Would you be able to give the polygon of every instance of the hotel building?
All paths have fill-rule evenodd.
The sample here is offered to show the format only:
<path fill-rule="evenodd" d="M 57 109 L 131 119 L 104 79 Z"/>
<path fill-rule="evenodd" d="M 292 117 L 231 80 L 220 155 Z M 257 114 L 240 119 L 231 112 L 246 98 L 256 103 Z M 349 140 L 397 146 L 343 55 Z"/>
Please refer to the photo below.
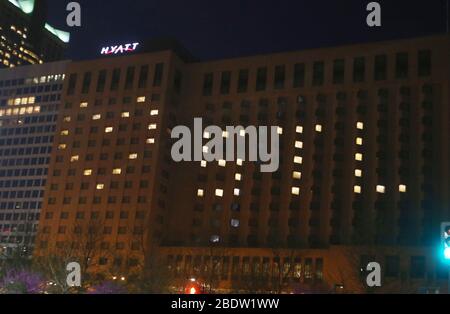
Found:
<path fill-rule="evenodd" d="M 13 248 L 21 247 L 30 255 L 34 245 L 44 193 L 57 118 L 62 86 L 67 62 L 58 62 L 43 65 L 27 66 L 11 69 L 0 69 L 0 245 L 2 252 L 11 253 Z"/>
<path fill-rule="evenodd" d="M 171 50 L 70 64 L 64 92 L 62 113 L 59 118 L 41 224 L 39 245 L 43 249 L 78 245 L 67 234 L 82 235 L 93 221 L 103 230 L 97 254 L 92 260 L 105 269 L 129 269 L 156 251 L 173 276 L 183 281 L 192 276 L 221 288 L 245 290 L 250 278 L 256 278 L 261 289 L 274 290 L 273 278 L 294 282 L 293 286 L 303 283 L 322 282 L 340 287 L 351 272 L 359 274 L 368 261 L 379 261 L 385 276 L 408 284 L 440 279 L 443 274 L 432 251 L 439 240 L 439 223 L 449 219 L 449 36 L 442 36 L 344 46 L 204 62 L 185 62 Z M 244 160 L 176 163 L 172 161 L 170 131 L 176 125 L 192 126 L 194 117 L 202 117 L 204 126 L 277 126 L 280 137 L 280 169 L 274 173 L 261 173 L 259 165 Z"/>
<path fill-rule="evenodd" d="M 180 110 L 181 72 L 184 63 L 173 51 L 163 51 L 72 63 L 68 66 L 67 75 L 52 155 L 51 165 L 41 220 L 38 255 L 45 255 L 49 252 L 57 252 L 61 255 L 69 254 L 89 260 L 92 265 L 111 272 L 140 269 L 144 262 L 144 255 L 154 247 L 154 243 L 159 243 L 166 230 L 168 216 L 169 180 L 175 174 L 170 172 L 172 161 L 170 154 L 170 128 L 179 123 L 176 119 L 176 112 Z M 85 247 L 96 247 L 87 254 Z"/>

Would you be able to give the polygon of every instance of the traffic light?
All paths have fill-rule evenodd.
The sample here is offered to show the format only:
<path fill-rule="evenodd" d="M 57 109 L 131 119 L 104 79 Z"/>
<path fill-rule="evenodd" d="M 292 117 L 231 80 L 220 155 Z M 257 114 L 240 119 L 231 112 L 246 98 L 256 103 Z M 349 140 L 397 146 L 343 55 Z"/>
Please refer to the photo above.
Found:
<path fill-rule="evenodd" d="M 444 222 L 442 223 L 441 224 L 441 247 L 444 260 L 449 261 L 450 261 L 450 222 Z"/>

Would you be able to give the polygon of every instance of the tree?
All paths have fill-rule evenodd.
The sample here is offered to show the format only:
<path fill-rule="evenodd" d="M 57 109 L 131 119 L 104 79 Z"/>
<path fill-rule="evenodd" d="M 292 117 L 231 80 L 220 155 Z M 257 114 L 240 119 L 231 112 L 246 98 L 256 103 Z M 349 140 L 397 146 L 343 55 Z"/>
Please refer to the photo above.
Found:
<path fill-rule="evenodd" d="M 28 270 L 20 269 L 9 269 L 0 281 L 0 292 L 11 294 L 39 294 L 44 292 L 46 286 L 45 281 L 41 275 L 37 273 L 32 272 Z"/>
<path fill-rule="evenodd" d="M 100 245 L 104 238 L 103 232 L 104 226 L 104 220 L 92 219 L 84 224 L 78 222 L 70 232 L 65 241 L 56 243 L 56 245 L 40 249 L 39 254 L 35 257 L 33 262 L 35 269 L 39 270 L 49 278 L 50 284 L 57 293 L 67 293 L 73 290 L 72 288 L 67 286 L 67 272 L 66 268 L 69 263 L 74 262 L 78 262 L 81 267 L 81 272 L 83 283 L 91 281 L 90 271 L 96 264 L 96 259 L 100 254 Z M 45 242 L 50 242 L 50 235 L 41 234 L 39 239 Z"/>

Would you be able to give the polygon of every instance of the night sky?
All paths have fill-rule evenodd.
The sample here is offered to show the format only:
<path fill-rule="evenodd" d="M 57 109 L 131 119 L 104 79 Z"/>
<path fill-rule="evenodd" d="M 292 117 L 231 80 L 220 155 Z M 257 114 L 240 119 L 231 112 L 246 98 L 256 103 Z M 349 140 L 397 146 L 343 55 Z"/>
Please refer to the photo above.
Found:
<path fill-rule="evenodd" d="M 213 59 L 326 46 L 380 40 L 421 36 L 446 32 L 446 0 L 413 1 L 409 0 L 390 0 L 378 1 L 382 6 L 382 27 L 376 29 L 366 26 L 366 6 L 370 0 L 190 0 L 78 0 L 82 7 L 82 28 L 68 28 L 65 23 L 67 13 L 64 8 L 70 0 L 49 0 L 49 22 L 56 27 L 71 31 L 72 37 L 68 57 L 74 59 L 96 58 L 101 47 L 110 44 L 125 43 L 161 37 L 176 38 L 197 57 L 201 59 Z"/>

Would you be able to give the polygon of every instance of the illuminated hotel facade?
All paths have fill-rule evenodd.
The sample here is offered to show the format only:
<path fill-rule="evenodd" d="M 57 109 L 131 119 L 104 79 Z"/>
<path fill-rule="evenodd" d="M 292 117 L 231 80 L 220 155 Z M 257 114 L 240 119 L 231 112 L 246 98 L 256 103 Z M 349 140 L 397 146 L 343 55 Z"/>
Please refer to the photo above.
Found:
<path fill-rule="evenodd" d="M 13 249 L 19 247 L 27 254 L 31 254 L 33 249 L 40 215 L 51 153 L 64 75 L 67 62 L 59 62 L 42 65 L 28 66 L 11 69 L 0 69 L 0 250 L 7 255 Z"/>
<path fill-rule="evenodd" d="M 73 63 L 68 68 L 45 197 L 38 241 L 38 254 L 86 245 L 98 247 L 90 260 L 104 272 L 131 271 L 153 256 L 158 256 L 171 275 L 182 281 L 190 277 L 217 282 L 217 287 L 246 290 L 249 282 L 260 285 L 259 289 L 276 290 L 271 283 L 275 277 L 298 284 L 316 282 L 342 284 L 352 271 L 360 276 L 361 261 L 379 261 L 383 266 L 385 276 L 406 283 L 440 279 L 442 275 L 431 251 L 439 236 L 439 223 L 449 219 L 449 36 L 441 36 L 309 50 L 207 62 L 185 62 L 170 50 Z M 281 167 L 276 173 L 261 173 L 259 164 L 242 161 L 224 162 L 176 163 L 172 161 L 170 131 L 177 125 L 192 126 L 194 117 L 201 117 L 205 126 L 279 126 Z M 89 230 L 99 235 L 95 244 L 79 242 Z M 354 248 L 351 258 L 344 259 L 348 248 Z"/>
<path fill-rule="evenodd" d="M 55 28 L 45 22 L 46 16 L 46 1 L 24 0 L 0 0 L 0 68 L 5 68 L 23 65 L 38 64 L 55 61 L 62 60 L 66 49 L 70 39 L 70 34 Z"/>

